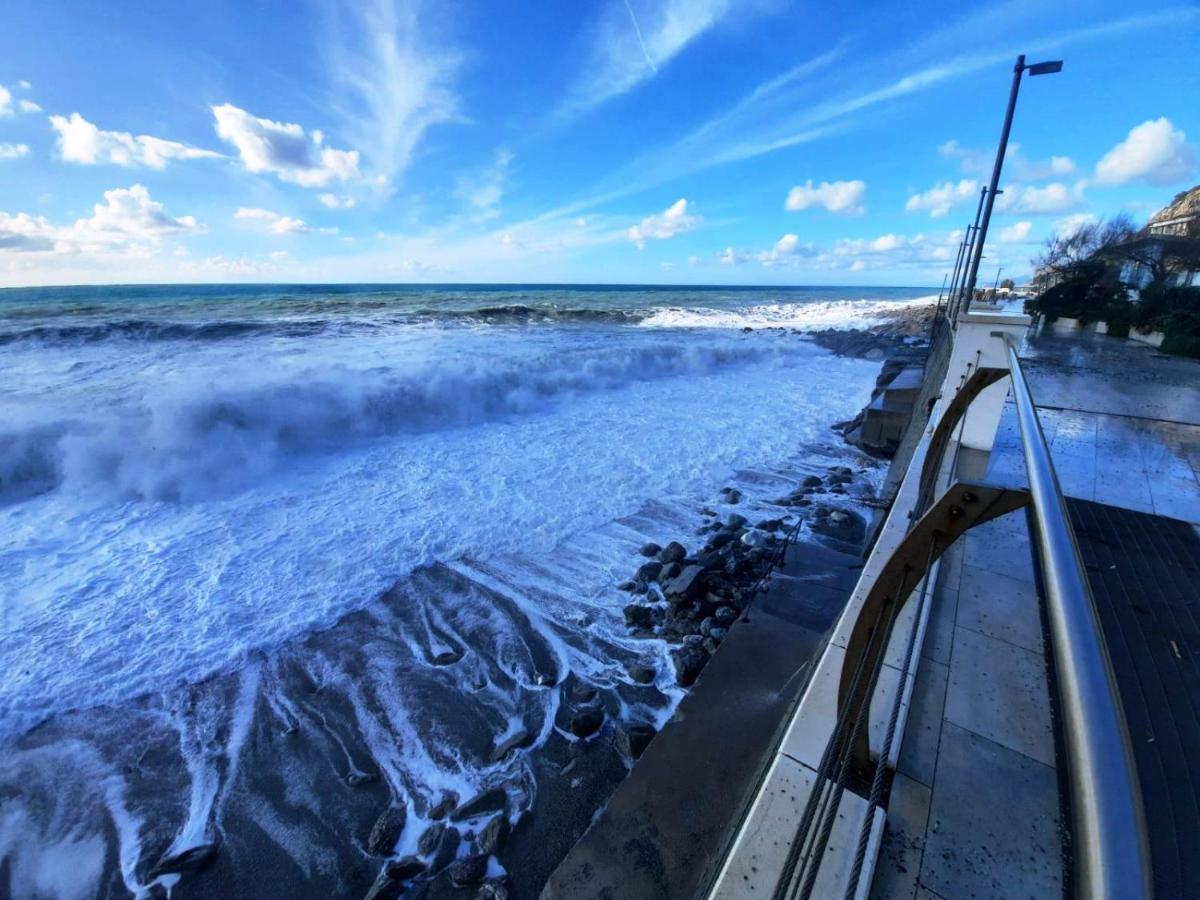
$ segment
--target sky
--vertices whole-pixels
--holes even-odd
[[[1200,6],[1190,2],[1008,2],[965,4],[758,0],[591,0],[584,2],[365,0],[210,0],[201,4],[7,0],[0,30],[0,285],[204,282],[533,282],[727,284],[939,285],[991,171],[1016,55],[1065,61],[1062,73],[1024,79],[980,279],[1026,276],[1042,241],[1085,220],[1126,212],[1140,222],[1200,179]]]

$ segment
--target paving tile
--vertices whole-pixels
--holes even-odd
[[[1063,896],[1063,870],[1057,780],[1053,769],[947,722],[943,732],[937,780],[932,793],[927,836],[920,877],[921,885],[946,898],[1047,898]]]
[[[963,587],[959,594],[957,623],[960,628],[967,628],[1038,653],[1043,651],[1043,634],[1039,599],[1031,577],[1011,577],[966,566],[964,570]]]
[[[943,664],[948,664],[951,656],[958,601],[958,591],[943,587],[940,581],[934,592],[930,615],[922,650],[922,656]]]
[[[911,900],[916,896],[922,851],[924,847],[931,793],[928,787],[899,774],[894,779],[888,802],[886,824],[869,896],[875,900]]]
[[[943,719],[949,666],[925,658],[921,663],[917,673],[910,705],[908,720],[901,747],[898,770],[913,779],[926,785],[933,785]]]
[[[985,535],[976,529],[967,533],[963,539],[965,543],[964,564],[998,574],[1032,573],[1032,557],[1028,538],[1020,539],[1010,537]]]
[[[1050,766],[1054,765],[1054,751],[1045,660],[1042,655],[961,627],[956,629],[954,650],[949,671],[945,716],[947,721],[980,734],[1002,745]]]

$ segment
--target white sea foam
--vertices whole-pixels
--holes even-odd
[[[419,564],[463,555],[550,549],[564,537],[634,511],[650,498],[709,492],[733,467],[779,459],[862,405],[874,374],[873,364],[831,357],[811,345],[775,335],[606,327],[577,329],[407,330],[360,336],[231,341],[215,344],[7,348],[5,372],[21,387],[7,397],[12,454],[1,462],[8,503],[0,508],[0,568],[7,573],[5,615],[0,623],[0,720],[10,735],[63,708],[108,703],[203,676],[309,629],[328,625]],[[40,494],[22,495],[21,474],[32,471]]]
[[[768,303],[739,308],[694,306],[659,308],[640,323],[643,327],[704,328],[733,329],[746,327],[757,328],[785,328],[806,331],[830,328],[865,329],[885,321],[886,314],[908,308],[932,305],[937,299],[936,294],[903,300],[832,300],[803,303]]]

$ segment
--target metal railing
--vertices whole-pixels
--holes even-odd
[[[1051,456],[1011,335],[999,334],[1006,345],[1009,371],[1032,501],[1033,538],[1040,559],[1060,708],[1071,818],[1074,894],[1086,898],[1135,898],[1152,896],[1152,882],[1148,839],[1131,743],[1096,605],[1090,589]]]

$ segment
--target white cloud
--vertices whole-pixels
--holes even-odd
[[[1018,143],[1012,141],[1007,148],[1003,172],[1015,181],[1033,181],[1072,174],[1076,168],[1075,162],[1069,157],[1056,155],[1044,160],[1030,160],[1024,156]],[[979,179],[989,178],[994,164],[994,152],[960,146],[956,140],[950,140],[937,147],[940,156],[958,161],[963,172]]]
[[[342,133],[363,149],[374,181],[385,186],[406,169],[417,146],[431,127],[462,120],[453,83],[461,65],[460,53],[439,46],[420,29],[419,0],[344,0],[330,5],[337,11],[329,23],[330,40],[324,47],[332,76],[343,90],[337,105],[347,113]]]
[[[785,200],[785,208],[790,211],[798,211],[813,207],[822,207],[832,213],[843,215],[861,215],[864,211],[863,200],[866,189],[865,182],[858,180],[823,182],[815,188],[811,179],[804,184],[792,187]]]
[[[326,186],[335,181],[345,182],[359,177],[359,151],[347,151],[324,147],[324,134],[317,129],[307,133],[299,124],[282,123],[255,116],[231,104],[212,107],[217,135],[235,146],[247,171],[273,174],[282,180],[310,188]]]
[[[311,233],[334,234],[339,230],[335,228],[313,228],[301,219],[280,214],[266,209],[241,207],[235,212],[234,219],[254,221],[263,223],[272,234],[304,234]]]
[[[0,85],[0,118],[11,116],[13,112],[12,96],[11,92],[2,85]]]
[[[1186,135],[1164,116],[1154,120],[1149,120],[1131,129],[1125,140],[1118,144],[1098,162],[1095,171],[1097,182],[1104,185],[1118,185],[1140,180],[1156,186],[1165,186],[1180,182],[1190,177],[1196,167],[1196,151],[1186,140]]]
[[[732,247],[727,247],[718,254],[718,262],[723,265],[734,265],[742,261],[741,255]]]
[[[1070,235],[1077,231],[1082,226],[1094,223],[1098,220],[1097,215],[1090,213],[1077,213],[1058,220],[1055,224],[1055,234],[1060,237]]]
[[[342,196],[332,193],[322,193],[318,198],[321,203],[325,206],[332,209],[350,209],[355,207],[356,201],[352,196]]]
[[[693,230],[702,221],[702,217],[688,214],[688,200],[681,198],[661,213],[646,217],[640,223],[629,228],[627,234],[628,238],[636,244],[639,249],[644,248],[647,239],[668,239],[678,234]]]
[[[155,169],[163,169],[170,159],[220,158],[221,154],[175,142],[144,135],[134,136],[128,133],[102,130],[75,112],[68,118],[56,115],[50,117],[50,122],[57,134],[60,158],[64,161],[88,165],[108,163],[128,167],[143,166]]]
[[[0,250],[36,252],[49,251],[60,253],[95,252],[116,252],[137,253],[167,237],[201,233],[207,230],[191,216],[174,217],[167,214],[162,204],[153,200],[144,186],[136,184],[126,189],[115,189],[104,192],[104,203],[95,204],[91,218],[80,219],[70,226],[55,226],[44,217],[24,213],[10,214],[0,212]]]
[[[18,101],[18,107],[22,113],[34,113],[42,111],[42,107],[33,101],[26,99],[22,99]]]
[[[31,149],[25,144],[12,144],[0,143],[0,159],[12,159],[27,156]]]
[[[933,219],[947,215],[951,208],[976,196],[980,188],[975,180],[963,179],[956,183],[946,182],[935,186],[924,192],[910,196],[905,205],[906,212],[927,211]]]
[[[797,235],[793,233],[783,235],[769,250],[762,251],[754,255],[754,259],[764,266],[786,265],[795,261],[800,257],[809,255],[815,252],[813,245],[801,243]]]
[[[562,112],[568,115],[583,112],[624,93],[650,78],[694,40],[716,24],[734,5],[730,0],[610,0],[593,36],[591,49],[585,56],[582,74],[570,93]]]
[[[1045,215],[1069,212],[1078,207],[1083,201],[1084,182],[1080,181],[1073,186],[1068,186],[1060,182],[1051,183],[1041,187],[1014,185],[1006,185],[995,201],[995,209],[1002,213],[1032,215]]]
[[[1017,243],[1026,241],[1034,224],[1030,221],[1021,221],[1001,229],[999,235],[1000,240],[1004,242]]]

